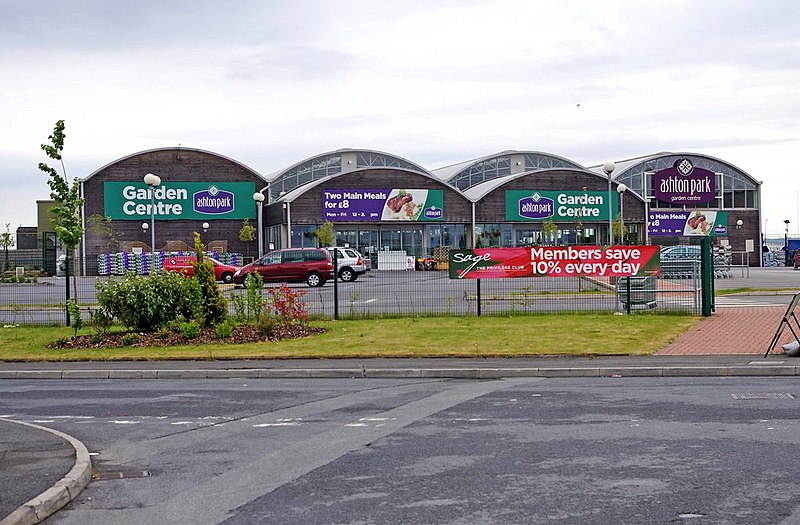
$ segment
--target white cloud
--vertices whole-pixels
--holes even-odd
[[[46,177],[35,169],[43,156],[39,150],[57,119],[67,120],[65,158],[71,176],[83,176],[120,157],[145,149],[181,144],[222,153],[267,174],[315,154],[347,146],[388,151],[432,168],[506,149],[543,150],[588,164],[669,150],[707,153],[729,161],[764,182],[762,201],[770,232],[783,220],[779,215],[797,207],[795,195],[800,106],[795,93],[800,77],[800,18],[794,1],[555,1],[439,1],[372,2],[367,0],[238,2],[232,6],[209,1],[133,2],[79,0],[64,4],[38,1],[0,3],[5,16],[0,20],[0,110],[5,124],[0,129],[0,182],[6,189],[0,224],[35,224],[35,199],[47,197]]]

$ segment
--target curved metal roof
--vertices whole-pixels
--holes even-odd
[[[549,170],[534,170],[508,176],[492,179],[478,184],[467,189],[462,192],[470,201],[477,202],[491,192],[507,183],[522,177],[535,173],[540,173]],[[584,169],[562,168],[555,168],[561,171],[569,171],[578,174],[594,175],[600,177],[605,181],[608,178],[603,174],[602,176],[592,170]],[[642,199],[637,194],[637,198]]]
[[[297,187],[279,196],[270,202],[270,204],[277,202],[292,202],[310,190],[324,183],[326,183],[342,175],[365,170],[370,168],[361,168],[350,172],[339,173],[320,178]],[[397,168],[401,171],[405,171],[431,179],[441,185],[443,182],[431,174],[419,172],[402,168]],[[455,189],[452,190],[463,195],[463,192],[459,192]]]
[[[161,148],[156,148],[140,151],[117,159],[104,165],[80,181],[86,181],[107,168],[122,161],[145,154],[162,151],[189,151],[202,153],[214,156],[226,160],[243,168],[266,183],[266,179],[260,174],[248,166],[229,157],[213,152],[195,148],[173,147],[165,147]]]
[[[538,151],[528,150],[523,151],[513,150],[508,150],[432,170],[434,175],[462,191],[486,181],[519,173],[558,168],[586,170],[585,167],[564,157]]]
[[[428,170],[417,164],[404,158],[376,150],[344,148],[310,157],[291,166],[267,176],[270,200],[275,200],[299,187],[317,180],[343,173],[369,168],[397,168],[432,176]]]
[[[695,166],[717,173],[741,178],[756,187],[761,186],[761,181],[757,180],[744,171],[732,164],[717,158],[703,154],[688,152],[659,152],[659,153],[643,156],[616,162],[616,167],[612,175],[613,180],[624,183],[633,191],[641,196],[647,188],[642,188],[642,181],[647,184],[644,174],[662,170],[671,166],[678,160],[682,158],[689,158]],[[606,177],[601,165],[588,167],[592,171]]]

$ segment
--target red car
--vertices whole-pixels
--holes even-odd
[[[312,287],[323,286],[326,281],[334,278],[332,257],[327,250],[319,248],[292,248],[270,252],[259,259],[241,268],[235,273],[234,280],[235,284],[243,285],[247,275],[252,272],[258,272],[262,277],[264,282],[305,282]]]
[[[196,256],[192,255],[185,255],[181,256],[167,256],[163,264],[163,270],[181,273],[189,277],[194,276],[194,271],[193,264],[196,263]],[[213,264],[216,280],[225,283],[233,283],[234,276],[238,269],[236,266],[225,264],[209,256],[205,256],[204,259],[209,261]]]

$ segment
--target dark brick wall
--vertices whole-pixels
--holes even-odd
[[[263,188],[267,183],[246,167],[224,157],[208,152],[189,149],[172,148],[145,152],[124,158],[105,167],[84,183],[85,207],[86,217],[96,214],[103,216],[103,183],[109,181],[142,181],[144,175],[151,172],[160,176],[163,181],[200,182],[228,181],[239,182],[254,182],[257,190]],[[158,248],[164,247],[169,240],[182,241],[192,247],[194,231],[201,232],[204,244],[216,240],[227,240],[229,251],[246,253],[257,249],[257,240],[248,246],[238,239],[243,220],[210,219],[210,231],[202,235],[201,220],[189,220],[156,221],[156,244]],[[87,227],[86,238],[87,272],[90,276],[96,274],[96,254],[116,251],[120,248],[115,242],[108,246],[108,239],[97,235]],[[150,232],[144,233],[141,227],[143,220],[129,221],[112,221],[113,236],[120,242],[141,241],[150,244]],[[251,219],[251,225],[257,226],[257,219]]]

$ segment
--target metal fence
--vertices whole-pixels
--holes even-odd
[[[545,313],[678,312],[697,314],[701,313],[701,282],[698,267],[689,274],[681,274],[680,278],[577,278],[541,277],[475,280],[449,278],[446,271],[370,271],[350,283],[330,281],[321,287],[311,288],[302,283],[290,284],[291,289],[303,291],[302,300],[312,316],[319,318],[360,318],[398,316],[456,316],[541,314]],[[66,278],[61,277],[45,277],[29,283],[0,283],[0,319],[5,324],[63,324],[67,319],[64,311]],[[70,278],[70,296],[76,299],[87,321],[90,309],[97,307],[96,282],[122,278],[121,276]],[[228,300],[233,294],[245,294],[247,290],[219,284]],[[263,297],[268,298],[267,288],[279,284],[266,284]],[[229,299],[229,309],[233,314],[233,305]]]

